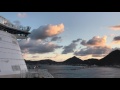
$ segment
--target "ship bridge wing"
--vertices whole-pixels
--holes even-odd
[[[0,17],[0,30],[3,30],[8,32],[12,34],[24,34],[26,36],[31,33],[29,32],[30,28],[29,26],[25,27],[19,26],[20,27],[13,25],[15,24],[13,24],[8,20],[5,18],[1,16]]]

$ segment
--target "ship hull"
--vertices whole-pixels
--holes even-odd
[[[14,77],[11,75],[21,75],[19,74],[24,73],[28,72],[28,70],[25,62],[22,56],[22,54],[17,40],[15,36],[14,35],[4,31],[0,31],[0,77],[7,77],[5,76],[10,77]]]

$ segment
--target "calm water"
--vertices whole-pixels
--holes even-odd
[[[96,67],[84,68],[81,66],[76,66],[62,65],[44,65],[40,67],[43,68],[48,69],[49,72],[56,78],[120,78],[120,68],[105,67]]]

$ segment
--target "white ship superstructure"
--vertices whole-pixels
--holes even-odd
[[[0,77],[7,76],[8,78],[8,75],[13,75],[20,74],[22,72],[28,72],[28,70],[24,60],[22,56],[22,55],[17,39],[23,39],[27,38],[27,35],[31,33],[29,33],[30,27],[18,27],[14,25],[6,19],[4,17],[0,16]]]

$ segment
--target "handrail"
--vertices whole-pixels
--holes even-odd
[[[32,27],[26,26],[27,27],[20,26],[16,26],[10,22],[10,21],[5,18],[1,16],[0,17],[0,24],[7,26],[7,27],[15,29],[24,31],[29,32],[31,28]]]

